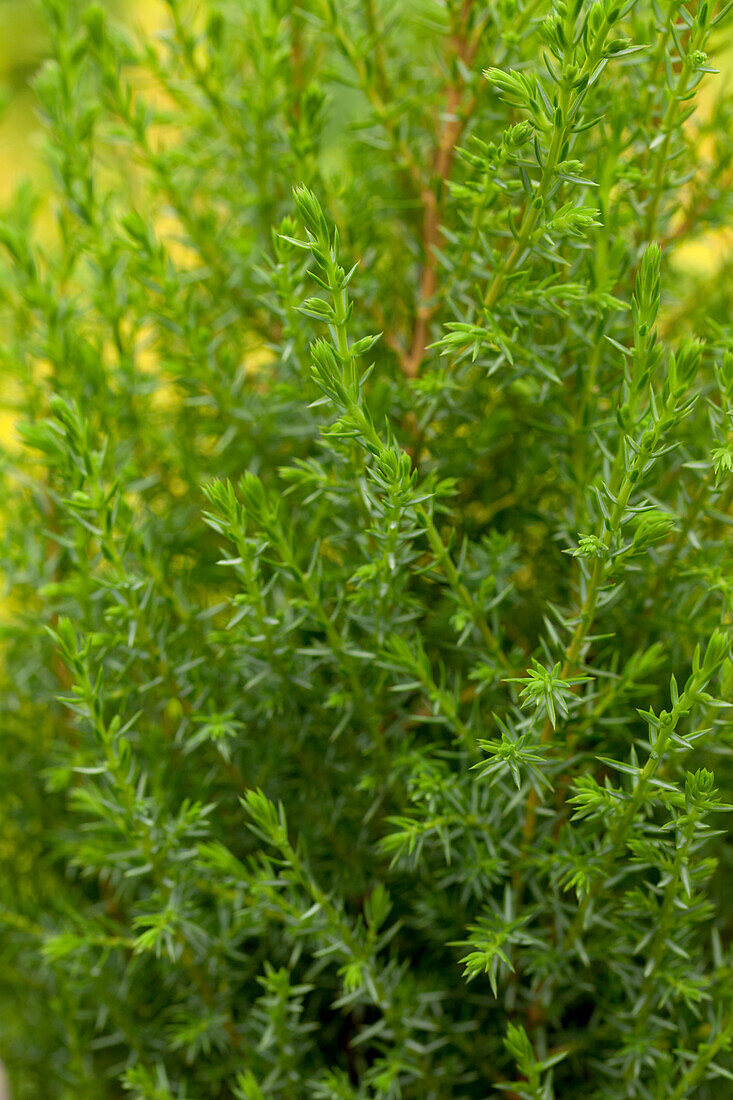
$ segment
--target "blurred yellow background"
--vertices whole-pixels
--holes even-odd
[[[40,147],[41,125],[36,113],[36,101],[30,85],[34,74],[44,55],[45,43],[45,18],[40,5],[31,0],[0,0],[0,205],[8,201],[19,183],[44,171],[44,163]],[[106,6],[111,12],[146,33],[152,34],[166,23],[166,9],[165,0],[107,0]]]

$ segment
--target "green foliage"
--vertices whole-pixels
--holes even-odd
[[[727,17],[724,4],[601,0],[303,0],[167,0],[165,32],[142,41],[96,6],[43,0],[51,52],[35,83],[55,182],[48,202],[28,184],[0,220],[3,399],[20,432],[2,448],[3,536],[0,954],[0,1048],[18,1099],[483,1100],[491,1096],[540,1100],[719,1100],[733,1089],[733,926],[730,909],[731,696],[733,339],[730,260],[701,275],[686,263],[685,243],[730,217],[733,101],[710,76]],[[718,89],[707,115],[693,112],[702,86]]]

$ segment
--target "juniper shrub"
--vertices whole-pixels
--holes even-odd
[[[717,242],[731,214],[732,98],[710,62],[724,48],[728,8],[709,0],[496,0],[166,0],[164,32],[145,39],[93,5],[44,0],[49,55],[35,82],[52,181],[25,185],[0,221],[3,405],[19,428],[2,449],[3,533],[0,957],[0,1047],[18,1099],[256,1100],[719,1099],[733,1094],[733,966],[727,802],[731,797],[731,506],[733,363],[730,252],[700,268],[693,243],[704,233]]]

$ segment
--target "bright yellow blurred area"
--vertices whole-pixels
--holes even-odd
[[[697,276],[714,275],[733,258],[733,226],[726,226],[711,232],[702,232],[680,246],[674,254],[674,264],[677,269]],[[730,93],[733,82],[733,36],[728,32],[726,44],[720,46],[712,61],[713,66],[719,70],[718,75],[710,75],[703,83],[697,95],[696,110],[688,124],[694,128],[712,116],[715,103],[723,93]],[[709,136],[698,143],[699,157],[699,168],[703,173],[705,162],[711,161],[714,138]],[[719,187],[733,187],[733,179],[729,173],[726,180],[717,180]],[[672,225],[672,230],[685,219],[681,211]]]
[[[41,147],[41,125],[31,84],[33,77],[44,55],[46,40],[44,15],[40,5],[30,0],[0,0],[0,155],[0,204],[6,203],[23,180],[37,177],[45,170]],[[166,6],[163,0],[109,0],[105,7],[133,27],[138,27],[145,34],[153,34],[166,24]]]
[[[44,58],[46,49],[46,32],[42,7],[31,0],[0,0],[0,207],[9,202],[19,185],[30,178],[38,183],[48,171],[42,149],[42,126],[32,85],[33,78]],[[153,35],[166,25],[166,5],[164,0],[108,0],[106,6],[112,14],[124,20],[143,35]],[[3,404],[0,408],[0,439],[8,450],[20,445],[15,434],[16,417],[12,409],[12,380],[6,380]]]

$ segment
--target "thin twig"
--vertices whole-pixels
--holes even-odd
[[[465,0],[459,21],[450,40],[454,57],[456,74],[448,79],[445,91],[445,105],[432,165],[431,184],[422,191],[424,213],[421,237],[424,261],[419,283],[417,316],[409,351],[402,360],[401,367],[408,379],[418,375],[429,339],[430,323],[436,308],[434,298],[437,288],[437,251],[442,241],[441,224],[447,180],[450,176],[456,145],[460,138],[475,101],[475,95],[470,96],[467,102],[463,103],[465,92],[465,71],[473,62],[479,43],[478,32],[468,35],[468,24],[474,0]]]

